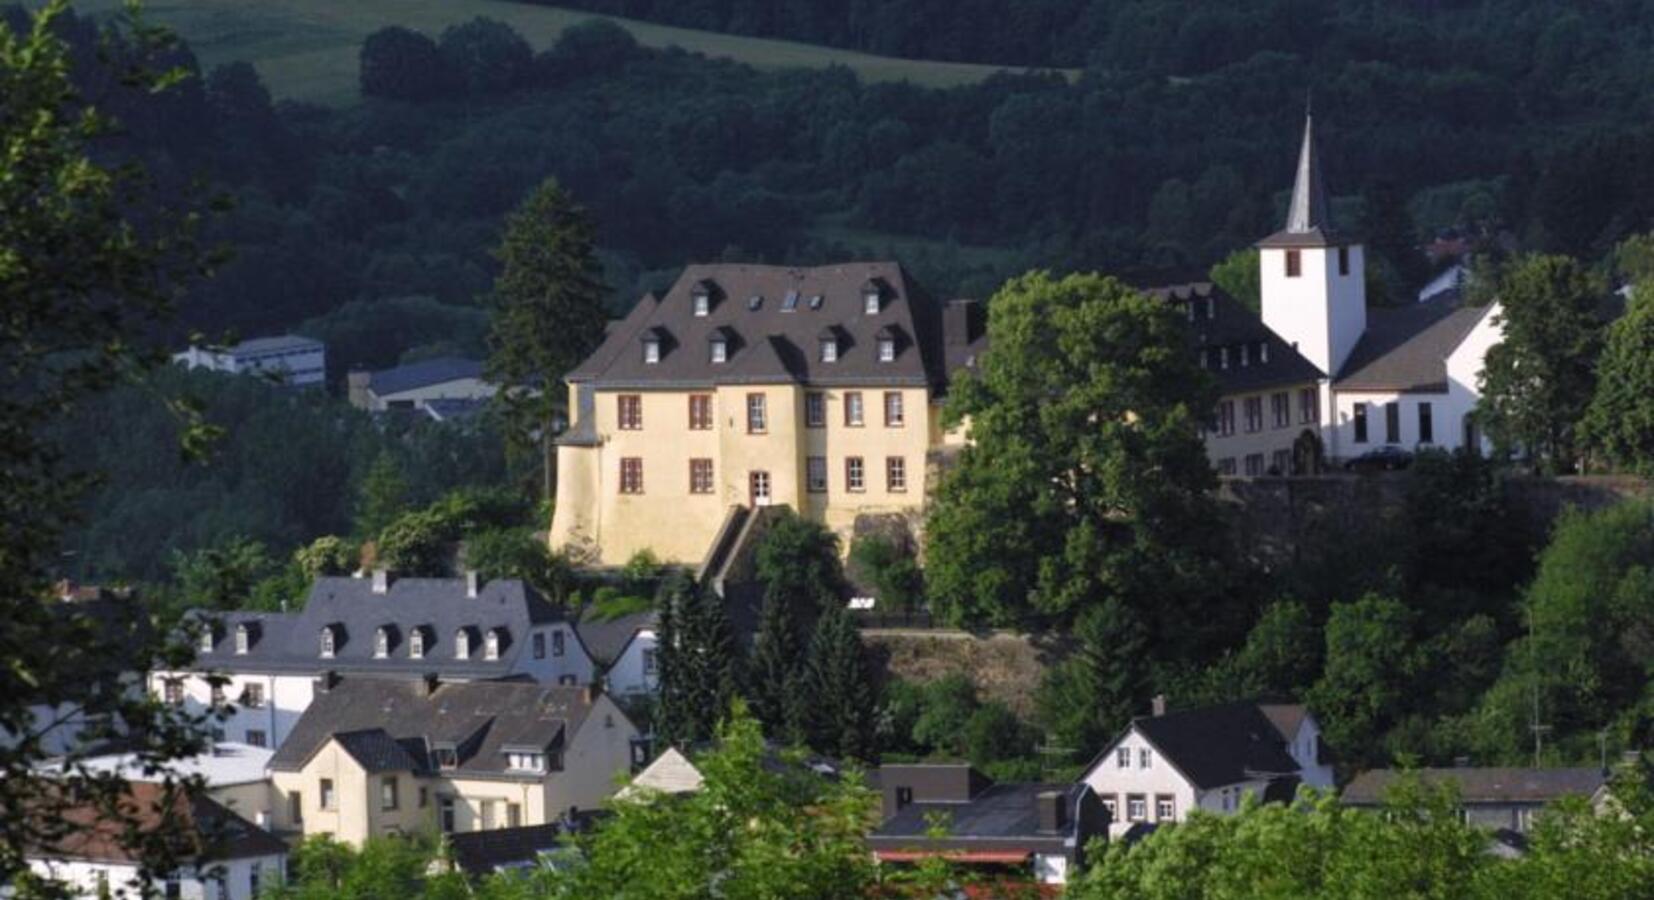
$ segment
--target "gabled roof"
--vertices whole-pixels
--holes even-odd
[[[675,747],[669,747],[653,761],[636,775],[630,784],[619,793],[619,799],[626,799],[646,790],[667,794],[693,793],[699,791],[704,783],[704,776],[682,752]]]
[[[897,810],[868,836],[868,844],[882,859],[892,860],[923,857],[927,851],[993,853],[1015,853],[1002,859],[981,858],[976,861],[1018,863],[1033,851],[1078,853],[1091,828],[1102,824],[1080,806],[1085,795],[1095,804],[1095,797],[1085,783],[1016,783],[988,785],[964,801],[911,802]],[[1041,831],[1038,798],[1051,794],[1060,795],[1064,818],[1057,831]],[[934,838],[929,835],[938,816],[946,823],[946,835]]]
[[[689,265],[665,295],[646,295],[621,322],[610,328],[602,346],[566,376],[569,381],[605,388],[691,387],[747,383],[798,383],[818,385],[904,384],[941,386],[942,361],[939,307],[911,281],[898,263],[875,261],[837,264],[810,268],[735,264]],[[674,338],[656,363],[646,363],[638,337],[652,328],[664,328]],[[910,337],[890,362],[878,362],[876,333],[889,326]],[[735,336],[727,363],[712,363],[707,348],[710,335],[724,329]],[[817,350],[820,333],[833,326],[841,333],[838,360],[822,363]],[[706,316],[694,316],[693,290],[705,281],[715,284],[717,298]],[[880,282],[883,298],[878,314],[867,316],[861,291],[869,280]],[[790,294],[798,300],[789,306],[785,301]]]
[[[181,858],[199,863],[269,856],[286,856],[287,844],[212,799],[177,788],[170,793],[164,785],[153,782],[131,782],[118,802],[124,819],[112,819],[90,804],[64,810],[62,820],[77,826],[49,847],[32,848],[27,855],[36,858],[84,860],[120,864],[137,862],[125,826],[130,821],[141,836],[161,826],[169,807],[175,813],[181,840],[172,846]]]
[[[1333,386],[1339,390],[1374,390],[1428,393],[1442,393],[1448,390],[1447,359],[1470,333],[1496,306],[1477,307],[1463,302],[1459,291],[1447,291],[1421,302],[1391,309],[1371,309],[1367,328],[1351,352]]]
[[[374,394],[382,396],[453,381],[483,377],[483,364],[479,361],[456,357],[441,357],[374,372],[370,375],[369,386]]]
[[[1320,369],[1263,323],[1259,315],[1212,283],[1197,281],[1146,288],[1144,293],[1176,305],[1183,312],[1194,350],[1206,360],[1205,366],[1218,382],[1221,393],[1225,395],[1316,381],[1325,376]],[[1254,355],[1241,365],[1240,347],[1256,348],[1259,344],[1267,346],[1267,362]],[[1231,358],[1227,369],[1213,358],[1225,348],[1229,349]]]
[[[504,869],[536,865],[542,855],[570,845],[569,825],[573,823],[575,831],[584,830],[595,818],[598,813],[581,811],[572,823],[568,821],[529,826],[451,833],[445,836],[455,862],[462,871],[474,878],[481,878]]]
[[[484,681],[437,685],[432,692],[420,681],[349,677],[328,691],[318,693],[270,762],[272,770],[300,771],[328,740],[338,740],[354,758],[371,760],[363,766],[374,772],[411,764],[413,771],[428,771],[431,760],[417,758],[410,748],[448,746],[456,748],[459,774],[508,775],[507,748],[553,749],[566,745],[586,722],[595,702],[587,687],[542,685],[519,681]],[[616,711],[613,725],[618,727],[624,715]]]
[[[600,618],[589,606],[576,626],[580,640],[593,660],[604,666],[612,665],[619,659],[639,632],[657,627],[659,613],[654,609],[611,618]]]
[[[1448,783],[1455,784],[1464,804],[1544,804],[1566,796],[1592,797],[1608,784],[1608,775],[1599,767],[1534,769],[1468,767],[1426,768],[1413,772],[1425,786],[1437,786]],[[1409,775],[1405,770],[1379,769],[1360,773],[1343,791],[1341,797],[1344,803],[1354,805],[1381,805],[1391,787]]]
[[[372,578],[324,576],[315,580],[301,612],[283,614],[239,612],[225,613],[212,652],[198,655],[196,667],[221,671],[294,672],[340,671],[414,675],[435,672],[448,677],[500,677],[513,671],[519,655],[529,651],[531,627],[565,620],[563,613],[518,579],[497,579],[480,584],[477,597],[468,596],[466,578],[394,578],[384,594],[374,593]],[[485,659],[480,636],[501,627],[508,639],[500,644],[498,660]],[[319,656],[319,634],[324,625],[343,628],[332,657]],[[394,639],[386,658],[375,658],[375,631],[384,625],[391,628]],[[467,659],[457,658],[454,636],[460,628],[471,629],[475,642]],[[255,631],[247,654],[235,654],[236,626],[247,625]],[[423,658],[411,658],[409,636],[416,627],[427,631]]]
[[[1121,740],[1134,731],[1142,735],[1161,756],[1201,791],[1251,781],[1298,774],[1300,767],[1285,749],[1286,738],[1255,701],[1238,701],[1220,705],[1134,718],[1125,735],[1113,742],[1088,765],[1087,772],[1110,764],[1110,756]]]

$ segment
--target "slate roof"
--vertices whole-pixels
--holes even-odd
[[[1252,780],[1297,774],[1301,767],[1285,750],[1286,739],[1256,702],[1240,701],[1226,704],[1133,719],[1132,726],[1159,751],[1161,755],[1198,788],[1206,790]],[[1119,741],[1115,741],[1087,766],[1088,771],[1105,761]]]
[[[1039,795],[1050,792],[1061,792],[1070,808],[1086,785],[1077,783],[1018,783],[989,785],[964,802],[916,802],[908,804],[882,823],[873,833],[874,838],[907,838],[924,837],[930,826],[927,816],[939,812],[949,816],[948,837],[953,840],[970,839],[1034,839],[1061,840],[1064,835],[1040,831],[1036,800]],[[1067,830],[1071,830],[1076,820],[1070,815]]]
[[[1211,282],[1186,282],[1142,289],[1144,293],[1177,305],[1188,324],[1193,351],[1205,360],[1204,366],[1217,380],[1223,395],[1257,391],[1273,387],[1317,381],[1324,376],[1321,370],[1264,324],[1259,316]],[[1228,368],[1222,367],[1216,355],[1225,347],[1231,348]],[[1240,346],[1253,346],[1248,364],[1240,365]],[[1261,362],[1256,347],[1260,344],[1267,345],[1267,362]]]
[[[422,681],[348,677],[328,691],[318,693],[269,763],[273,770],[299,771],[329,739],[339,739],[349,753],[354,745],[378,765],[403,765],[392,745],[407,755],[414,771],[429,771],[431,763],[427,750],[443,744],[455,747],[459,760],[454,772],[467,775],[508,776],[507,748],[544,752],[566,746],[590,715],[593,701],[585,686],[547,686],[525,681],[487,681],[438,684],[430,694]],[[363,733],[378,731],[381,736],[357,737]]]
[[[1608,776],[1601,768],[1593,767],[1539,769],[1529,768],[1504,768],[1459,767],[1419,769],[1415,773],[1423,784],[1432,786],[1450,782],[1457,785],[1462,802],[1468,804],[1542,804],[1567,796],[1591,797],[1608,783]],[[1389,788],[1407,775],[1403,770],[1381,769],[1362,772],[1342,791],[1341,800],[1350,805],[1381,805]]]
[[[566,376],[569,381],[607,388],[699,387],[726,384],[786,382],[816,385],[942,385],[941,309],[895,262],[857,262],[807,268],[735,264],[689,265],[665,295],[648,294],[609,332],[602,346]],[[888,327],[898,336],[894,361],[877,360],[878,333]],[[824,328],[839,335],[838,360],[830,363],[820,361],[819,344]],[[731,341],[727,363],[711,363],[709,341],[716,333]],[[865,314],[862,289],[869,283],[878,285],[883,298],[877,315]],[[711,288],[709,315],[695,317],[693,293],[701,284]],[[660,360],[653,364],[644,362],[643,336],[661,339]]]
[[[388,771],[415,771],[425,768],[424,754],[414,749],[423,745],[415,742],[411,747],[397,741],[381,728],[363,730],[338,733],[332,736],[339,746],[370,774]]]
[[[383,396],[457,380],[482,377],[483,365],[480,361],[456,357],[442,357],[409,364],[371,373],[369,380],[369,387],[375,395]]]
[[[1350,354],[1334,383],[1337,390],[1377,390],[1425,393],[1445,393],[1448,388],[1446,359],[1493,308],[1472,306],[1463,302],[1458,291],[1446,291],[1428,300],[1392,309],[1371,309],[1366,330]]]
[[[298,335],[289,334],[249,339],[241,342],[229,349],[234,356],[252,356],[264,354],[324,349],[324,344],[320,341]]]
[[[416,675],[434,671],[448,677],[499,677],[510,673],[519,654],[528,652],[530,627],[564,620],[562,612],[517,579],[498,579],[481,584],[477,597],[468,597],[465,578],[395,578],[384,595],[373,593],[371,578],[329,577],[317,578],[300,613],[233,612],[224,614],[211,652],[198,655],[196,668],[232,672],[311,672],[326,670]],[[504,629],[497,661],[484,659],[482,636],[495,627]],[[327,625],[342,628],[333,657],[320,657],[320,632]],[[392,638],[387,658],[374,658],[374,634],[380,626],[390,626]],[[473,644],[468,659],[456,658],[455,636],[460,628],[472,629]],[[423,658],[411,658],[409,636],[415,628],[427,629]],[[236,626],[247,625],[253,633],[246,655],[235,654]]]
[[[1306,111],[1304,131],[1287,217],[1283,229],[1259,242],[1259,247],[1326,247],[1348,242],[1333,226],[1327,190],[1321,168],[1319,150],[1314,131],[1313,115]]]
[[[540,855],[563,846],[565,829],[560,822],[538,825],[467,832],[455,832],[446,836],[454,861],[462,871],[474,878],[481,878],[504,869],[536,864]]]
[[[611,619],[600,619],[589,606],[576,626],[581,642],[595,662],[607,667],[617,661],[639,631],[645,629],[652,629],[657,626],[659,614],[655,609],[621,616]]]
[[[129,820],[142,835],[161,826],[167,806],[175,809],[182,839],[173,845],[181,858],[199,863],[269,856],[284,856],[288,849],[285,843],[207,796],[178,791],[169,794],[162,784],[151,782],[129,782],[125,795],[119,801],[125,820],[111,819],[93,805],[76,806],[63,811],[62,820],[78,826],[50,846],[32,848],[28,855],[35,858],[72,859],[118,864],[138,861],[127,841],[125,825]]]

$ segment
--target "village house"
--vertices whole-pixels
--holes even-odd
[[[1609,798],[1609,773],[1600,767],[1548,768],[1471,767],[1467,766],[1410,770],[1382,769],[1360,772],[1341,793],[1341,801],[1348,806],[1377,809],[1383,807],[1392,789],[1410,777],[1428,789],[1451,785],[1458,797],[1460,818],[1467,823],[1523,836],[1530,832],[1546,806],[1568,796],[1586,800],[1600,811]]]
[[[217,348],[193,346],[173,356],[174,363],[191,369],[200,368],[234,374],[249,374],[265,378],[286,386],[305,388],[325,386],[326,377],[326,346],[320,341],[296,335],[280,335],[247,340],[226,348]]]
[[[894,262],[867,262],[808,268],[747,265],[690,265],[665,295],[645,295],[626,318],[612,325],[601,347],[568,375],[572,427],[558,439],[558,484],[549,542],[587,562],[618,565],[645,548],[670,563],[700,564],[740,510],[784,504],[848,538],[858,516],[919,517],[925,502],[930,452],[964,437],[943,431],[939,414],[947,373],[968,363],[981,338],[972,303],[937,304]]]
[[[163,897],[169,900],[255,900],[265,888],[285,879],[287,844],[206,796],[191,796],[183,792],[170,792],[161,784],[151,781],[130,782],[120,803],[124,819],[115,821],[91,806],[70,808],[62,819],[73,828],[51,847],[31,848],[25,855],[33,873],[62,883],[78,895],[94,897],[141,895]],[[154,878],[143,878],[140,857],[132,850],[134,840],[159,827],[166,819],[179,840],[172,845],[182,863],[177,869]],[[136,834],[128,835],[126,825],[133,824]]]
[[[269,828],[273,820],[274,801],[267,770],[273,753],[270,749],[229,742],[217,742],[200,754],[167,761],[159,772],[145,770],[149,763],[130,753],[113,753],[79,759],[75,768],[90,774],[115,774],[137,781],[154,780],[164,775],[176,779],[196,778],[200,780],[205,796],[240,817],[262,828]],[[41,767],[45,773],[60,772],[63,767],[60,762]]]
[[[967,764],[882,765],[876,779],[882,795],[881,824],[868,836],[868,843],[880,863],[906,864],[937,855],[986,874],[999,873],[1015,878],[1030,878],[1042,884],[1062,884],[1084,864],[1088,842],[1107,833],[1110,815],[1092,788],[1084,783],[1036,783],[996,784]],[[946,835],[931,833],[939,822]]]
[[[1263,801],[1290,801],[1300,784],[1323,789],[1333,786],[1333,773],[1315,717],[1301,704],[1245,701],[1169,713],[1162,698],[1156,698],[1153,715],[1138,717],[1088,765],[1080,780],[1094,791],[1110,814],[1112,835],[1138,826],[1183,821],[1194,808],[1225,815],[1237,811],[1248,793]]]
[[[456,357],[440,357],[377,371],[356,370],[347,373],[347,398],[354,407],[372,412],[392,410],[424,410],[432,404],[437,404],[436,418],[455,417],[464,409],[491,398],[498,388],[484,378],[483,365],[480,361]]]
[[[648,748],[636,726],[610,698],[586,686],[548,686],[525,681],[484,681],[450,684],[436,679],[390,680],[351,678],[319,694],[270,762],[270,773],[278,801],[275,828],[307,835],[324,834],[357,845],[374,836],[435,830],[445,834],[551,824],[594,808],[615,791],[616,776],[641,765]]]
[[[607,692],[621,698],[633,697],[655,693],[659,687],[659,673],[657,657],[659,611],[650,610],[613,617],[602,616],[593,606],[588,606],[576,627],[579,638]]]
[[[155,671],[148,676],[150,693],[196,713],[216,709],[225,716],[214,725],[218,737],[260,747],[279,748],[320,690],[348,676],[419,681],[432,674],[448,683],[522,677],[541,684],[590,684],[594,667],[566,614],[517,579],[484,580],[472,572],[461,578],[399,578],[381,569],[366,577],[318,577],[300,613],[230,612],[202,627],[194,667],[187,671]]]

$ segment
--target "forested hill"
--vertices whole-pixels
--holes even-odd
[[[1288,53],[1323,68],[1366,62],[1440,70],[1465,69],[1501,79],[1521,93],[1530,85],[1544,92],[1562,80],[1577,88],[1600,88],[1603,77],[1629,85],[1647,73],[1654,8],[1644,0],[1606,0],[1585,4],[1560,0],[1241,0],[1222,4],[1201,0],[701,0],[523,0],[699,29],[810,42],[910,58],[1027,66],[1093,66],[1110,71],[1175,76],[1207,74],[1263,53]]]
[[[400,353],[481,352],[478,298],[492,283],[501,218],[544,178],[555,175],[595,217],[616,310],[669,279],[685,262],[723,259],[810,264],[854,257],[897,256],[936,294],[987,296],[1007,277],[1035,266],[1116,272],[1199,271],[1277,228],[1311,88],[1337,216],[1366,235],[1384,296],[1401,300],[1424,276],[1412,247],[1443,226],[1511,236],[1524,247],[1599,257],[1621,238],[1654,224],[1654,96],[1643,90],[1647,43],[1625,4],[1599,3],[1589,20],[1562,13],[1562,4],[1492,2],[1478,6],[1311,3],[1257,8],[1243,37],[1206,42],[1222,63],[1164,78],[1155,52],[1130,65],[1091,67],[1082,78],[1006,74],[947,89],[861,81],[844,68],[763,71],[674,49],[645,49],[612,22],[576,25],[549,46],[533,46],[505,25],[481,19],[426,36],[406,31],[365,51],[364,102],[337,110],[272,98],[253,65],[218,65],[163,101],[110,96],[106,102],[166,184],[203,176],[237,201],[210,229],[236,256],[188,299],[183,326],[251,334],[294,329],[329,340],[331,364],[391,365]],[[1303,53],[1268,43],[1303,20],[1326,32]],[[1112,28],[1171,3],[1099,4]],[[951,8],[936,27],[1003,24]],[[1192,27],[1181,19],[1150,31],[1158,42]],[[90,29],[76,24],[76,43],[93,57]],[[167,62],[201,70],[185,48]],[[1529,10],[1505,19],[1477,10]]]

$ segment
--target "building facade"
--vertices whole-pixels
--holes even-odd
[[[202,368],[234,374],[251,374],[271,379],[285,385],[296,387],[322,387],[326,380],[326,362],[325,345],[320,341],[295,335],[282,335],[245,341],[228,348],[218,349],[194,346],[173,356],[174,363],[193,369]]]
[[[353,371],[347,374],[347,396],[350,404],[373,413],[391,410],[423,410],[433,403],[450,407],[459,402],[477,403],[491,398],[498,388],[483,377],[483,365],[480,361],[455,357],[441,357],[378,371]]]
[[[436,680],[415,682],[355,678],[318,696],[270,764],[277,804],[276,828],[306,835],[325,834],[358,846],[369,837],[434,830],[451,833],[551,824],[596,807],[615,790],[617,776],[638,765],[647,749],[636,726],[610,698],[587,687],[549,686],[517,681],[446,684]]]
[[[895,263],[874,262],[805,269],[739,265],[690,266],[664,296],[646,295],[583,364],[568,375],[572,428],[558,440],[558,488],[550,543],[595,564],[618,564],[645,549],[670,562],[699,563],[733,508],[785,504],[847,537],[861,515],[894,515],[917,520],[924,505],[928,454],[945,442],[938,407],[951,366],[968,358],[973,339],[971,304],[936,305]]]
[[[430,674],[454,682],[518,677],[542,684],[591,684],[594,666],[564,613],[516,579],[482,580],[473,573],[461,578],[399,578],[381,569],[368,577],[321,577],[313,584],[301,613],[230,612],[201,630],[195,667],[187,671],[155,671],[148,676],[151,694],[199,713],[214,709],[222,715],[214,726],[222,739],[273,749],[280,747],[321,688],[350,677],[420,680]]]

